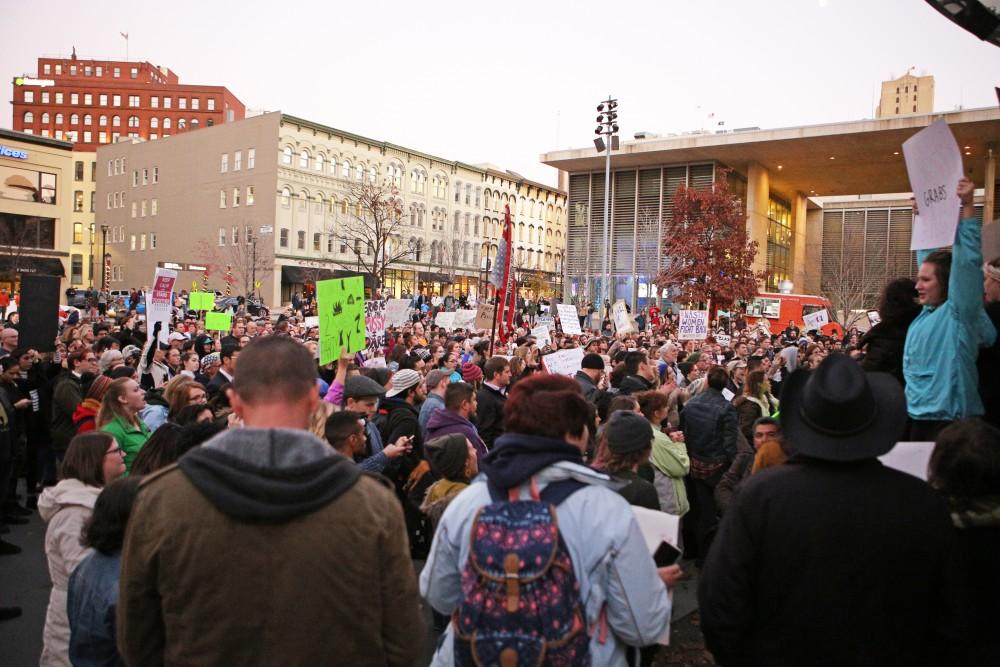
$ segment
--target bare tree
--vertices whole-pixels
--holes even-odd
[[[831,302],[832,310],[829,314],[831,322],[838,324],[847,332],[866,316],[867,311],[875,307],[881,290],[886,280],[885,263],[880,271],[867,270],[861,255],[852,255],[843,258],[839,272],[831,272],[823,276],[821,292]]]
[[[647,285],[648,294],[659,293],[659,288],[654,282],[661,268],[660,237],[660,221],[658,215],[647,207],[639,211],[637,218],[637,234],[638,244],[636,248],[636,265],[637,279]]]
[[[242,289],[242,295],[251,295],[255,290],[254,279],[263,282],[273,273],[274,267],[273,256],[266,252],[265,246],[258,243],[255,247],[252,227],[245,227],[246,238],[237,238],[232,242],[219,247],[203,240],[200,245],[199,256],[216,272],[224,276],[228,268],[237,287]]]

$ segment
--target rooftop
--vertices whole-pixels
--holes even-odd
[[[72,150],[73,143],[21,132],[0,128],[0,139],[16,141],[66,150]]]

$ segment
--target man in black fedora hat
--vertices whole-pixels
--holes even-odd
[[[923,480],[883,466],[876,458],[890,450],[906,427],[906,406],[901,386],[889,373],[865,373],[856,362],[843,354],[832,354],[815,371],[795,371],[783,389],[782,422],[785,436],[798,452],[784,465],[771,468],[749,478],[724,518],[703,570],[699,594],[702,626],[708,647],[721,665],[896,665],[963,664],[955,658],[961,638],[959,602],[956,597],[954,539],[946,506]]]

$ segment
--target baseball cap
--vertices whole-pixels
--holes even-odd
[[[386,397],[390,398],[404,392],[410,388],[417,385],[421,381],[421,377],[420,373],[412,369],[405,369],[398,372],[393,376],[391,385],[392,389],[386,393]]]

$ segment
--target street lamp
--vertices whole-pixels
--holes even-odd
[[[597,110],[599,114],[596,119],[597,125],[594,142],[598,152],[605,152],[605,174],[603,236],[604,240],[603,265],[602,275],[605,283],[602,296],[606,298],[607,308],[610,309],[612,298],[611,278],[609,269],[610,247],[609,223],[611,151],[619,148],[618,126],[617,122],[618,110],[618,101],[610,97],[598,105]],[[610,316],[609,311],[605,314]]]
[[[89,243],[90,247],[89,258],[89,286],[92,290],[93,286],[94,260],[94,248],[96,232],[96,223],[90,223],[89,228]]]
[[[108,261],[110,257],[106,250],[107,240],[107,235],[110,228],[108,225],[101,225],[102,237],[102,255],[104,259],[104,264],[102,268],[102,291],[108,290],[108,284],[109,278],[107,274]]]

